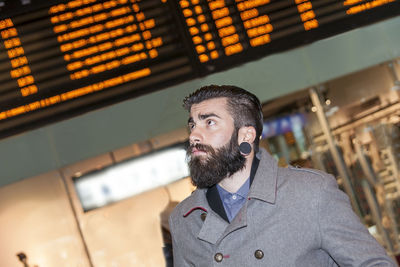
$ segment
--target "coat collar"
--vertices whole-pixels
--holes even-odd
[[[276,200],[277,184],[277,180],[278,166],[276,160],[264,149],[260,148],[259,154],[258,152],[256,156],[260,159],[260,163],[256,172],[255,177],[250,189],[248,197],[258,199],[269,203],[274,204]]]

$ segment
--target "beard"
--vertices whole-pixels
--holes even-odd
[[[192,183],[194,185],[198,188],[208,188],[222,181],[223,179],[232,175],[238,171],[244,168],[246,159],[240,152],[238,144],[238,136],[237,138],[238,131],[235,130],[229,142],[224,146],[215,150],[209,145],[200,144],[190,145],[187,151],[187,155],[190,159],[189,166]],[[200,156],[190,157],[193,148],[203,151],[208,153],[204,156]]]

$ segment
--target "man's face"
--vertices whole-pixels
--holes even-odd
[[[190,117],[188,123],[190,134],[189,138],[190,144],[201,144],[208,145],[215,149],[217,149],[227,144],[233,134],[234,128],[234,121],[227,108],[227,102],[226,98],[216,98],[214,99],[206,100],[200,103],[192,105],[190,112]],[[192,157],[201,157],[206,158],[208,153],[204,151],[194,148],[191,154]]]
[[[198,104],[192,106],[188,123],[190,131],[190,146],[187,153],[190,157],[189,167],[193,184],[200,188],[206,188],[218,183],[226,177],[230,176],[245,166],[245,159],[240,153],[238,146],[237,132],[234,127],[234,121],[227,109],[227,102],[225,98],[217,98],[204,101]]]

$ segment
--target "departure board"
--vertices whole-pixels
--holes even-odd
[[[191,79],[217,72],[277,52],[293,48],[371,23],[400,14],[399,0],[178,0],[77,0],[67,1],[33,0],[0,1],[0,138],[84,113],[88,111],[151,92]]]

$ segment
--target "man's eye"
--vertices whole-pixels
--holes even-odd
[[[189,130],[191,130],[195,128],[195,124],[189,124],[188,126]]]
[[[211,120],[208,120],[207,122],[207,126],[208,124],[210,126],[215,124],[215,121]]]

